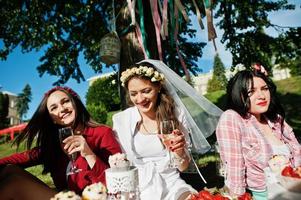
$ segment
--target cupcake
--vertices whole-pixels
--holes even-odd
[[[107,196],[106,191],[106,187],[100,182],[89,185],[90,186],[85,187],[85,188],[82,193],[82,200],[106,200]]]
[[[76,194],[75,192],[71,191],[62,191],[58,193],[55,196],[50,199],[51,200],[81,200],[81,197]]]
[[[117,153],[109,157],[109,162],[110,168],[118,170],[118,169],[121,170],[126,170],[130,168],[130,163],[127,159],[126,155],[122,153]]]

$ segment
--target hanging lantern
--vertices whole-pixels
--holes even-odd
[[[115,64],[119,63],[120,59],[120,54],[121,44],[118,35],[115,31],[112,31],[104,36],[101,40],[100,43],[100,57],[103,63],[107,64],[108,65]]]

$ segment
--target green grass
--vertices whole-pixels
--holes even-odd
[[[27,171],[31,173],[38,178],[51,187],[54,187],[54,185],[51,177],[49,173],[44,175],[42,172],[43,169],[41,165],[37,165],[37,166],[30,167],[26,169]],[[16,145],[12,146],[11,142],[6,142],[8,143],[4,143],[0,144],[0,158],[2,158],[11,155],[11,154],[16,152],[21,152],[25,150],[25,149],[24,145],[20,145],[19,149],[17,150]]]

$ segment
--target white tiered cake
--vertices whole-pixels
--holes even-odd
[[[105,170],[106,180],[106,184],[108,192],[108,194],[125,196],[125,199],[138,199],[139,194],[138,193],[138,170],[136,167],[130,166],[130,162],[126,159],[126,155],[118,153],[114,155],[109,157],[109,160],[110,168]]]

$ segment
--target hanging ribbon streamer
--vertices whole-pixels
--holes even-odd
[[[127,0],[128,8],[130,13],[131,19],[131,25],[135,25],[136,24],[135,13],[135,4],[136,0],[133,0],[133,5],[131,0]]]
[[[116,30],[116,23],[115,19],[116,21],[115,14],[115,9],[114,0],[112,2],[112,15],[111,24],[111,28],[110,32],[115,32]]]
[[[171,49],[175,49],[173,48],[174,46],[174,38],[173,34],[175,29],[175,24],[174,9],[173,0],[170,0],[168,5],[169,7],[170,12],[168,13],[170,14],[169,18],[171,22],[170,25],[171,23],[171,29],[169,33],[170,35],[170,43]]]
[[[185,8],[182,4],[180,0],[175,0],[175,4],[176,6],[181,12],[186,22],[189,23],[190,21],[190,20],[185,10]]]
[[[217,46],[216,48],[215,40],[213,40],[217,37],[215,29],[213,23],[213,19],[211,5],[211,0],[204,0],[204,3],[206,15],[207,20],[208,36],[208,40],[211,41],[212,39],[214,46],[216,52],[217,50]]]
[[[175,22],[174,41],[175,39],[177,53],[181,64],[183,68],[186,78],[186,81],[190,81],[190,75],[187,69],[187,67],[185,63],[183,58],[179,49],[178,41],[177,36],[178,38],[178,28],[179,28],[178,26],[179,22],[178,7],[175,6],[174,8]]]
[[[150,56],[149,52],[147,48],[146,35],[144,21],[144,14],[142,0],[138,0],[138,7],[140,18],[140,30],[142,38],[143,44],[147,57],[151,57]]]
[[[163,32],[162,37],[164,41],[168,35],[168,18],[167,14],[168,8],[168,0],[164,0],[163,3],[163,10],[162,14],[163,20],[162,28]]]
[[[201,29],[204,30],[204,25],[201,18],[201,14],[197,4],[195,1],[196,0],[192,0],[195,8],[196,10],[197,17],[198,21],[199,24]]]
[[[158,11],[158,4],[157,0],[150,0],[150,4],[152,16],[155,29],[156,35],[157,46],[158,50],[159,58],[161,60],[163,60],[162,54],[161,39],[160,35],[161,21]]]
[[[138,41],[143,52],[144,56],[146,59],[149,58],[144,47],[142,39],[142,36],[139,25],[137,24],[136,23],[136,27],[135,29]]]

